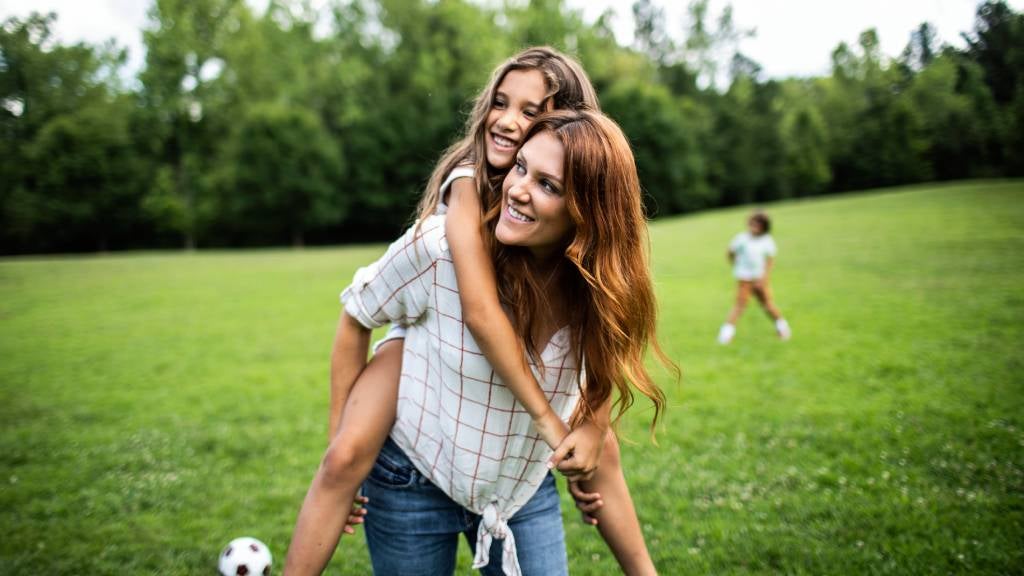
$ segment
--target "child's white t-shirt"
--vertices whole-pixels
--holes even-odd
[[[770,234],[755,236],[745,231],[736,235],[729,244],[729,249],[734,255],[734,264],[733,271],[736,279],[750,281],[762,278],[765,273],[767,257],[776,257],[777,249],[776,245]]]

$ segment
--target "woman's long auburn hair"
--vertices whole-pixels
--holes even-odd
[[[574,353],[585,369],[585,381],[581,387],[583,412],[577,411],[577,419],[592,415],[617,390],[615,421],[634,403],[633,386],[653,402],[656,411],[651,423],[652,434],[666,403],[663,391],[652,380],[642,361],[649,343],[661,361],[678,375],[678,367],[664,354],[656,338],[656,304],[649,264],[649,242],[638,174],[629,143],[616,123],[597,111],[558,111],[543,115],[532,125],[523,141],[543,132],[551,132],[564,146],[563,192],[574,229],[564,248],[564,263],[570,264],[559,285],[567,300]],[[526,339],[527,349],[537,358],[539,354],[531,331],[538,314],[546,312],[549,299],[530,252],[525,248],[497,243],[494,233],[504,201],[498,196],[487,208],[485,224],[498,278],[499,297],[511,310],[516,331]]]
[[[600,109],[596,92],[584,70],[576,60],[550,47],[542,46],[528,48],[513,56],[495,69],[489,82],[476,98],[471,112],[466,121],[463,136],[446,150],[433,172],[417,209],[417,216],[420,221],[433,214],[441,200],[440,186],[451,171],[460,164],[472,163],[476,176],[476,183],[482,206],[489,206],[507,170],[495,169],[488,164],[486,156],[486,121],[499,86],[509,72],[515,70],[538,70],[544,76],[546,89],[545,103],[550,102],[553,110]]]

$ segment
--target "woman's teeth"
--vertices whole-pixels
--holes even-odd
[[[509,139],[492,133],[492,137],[494,141],[498,146],[502,147],[506,147],[510,148],[515,146],[516,144],[514,141]]]
[[[523,214],[510,205],[508,205],[508,212],[509,216],[516,220],[521,222],[528,223],[533,221],[533,219]]]

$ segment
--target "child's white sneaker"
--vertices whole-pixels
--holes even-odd
[[[717,337],[718,343],[722,345],[726,345],[730,343],[733,338],[735,334],[735,326],[728,323],[724,323],[721,327]]]
[[[789,340],[792,334],[790,327],[785,319],[779,318],[775,323],[776,329],[781,340]]]

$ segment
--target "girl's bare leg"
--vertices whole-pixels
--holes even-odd
[[[770,286],[765,283],[754,289],[754,294],[757,298],[766,312],[768,313],[773,320],[777,320],[783,316],[780,311],[774,303],[772,293]]]
[[[403,339],[388,341],[378,349],[351,389],[342,416],[337,433],[330,443],[308,491],[299,514],[284,568],[285,576],[318,575],[323,571],[332,556],[347,522],[357,491],[370,470],[392,427],[395,418],[403,345]]]
[[[745,309],[753,288],[753,283],[748,281],[738,281],[736,300],[734,306],[731,310],[727,319],[727,324],[735,325]]]
[[[580,488],[586,492],[599,494],[603,505],[595,511],[585,514],[597,520],[597,528],[614,555],[624,573],[629,576],[640,576],[653,575],[657,573],[646,546],[634,505],[622,469],[618,441],[610,429],[605,438],[605,443],[598,468],[591,480],[580,483]]]

